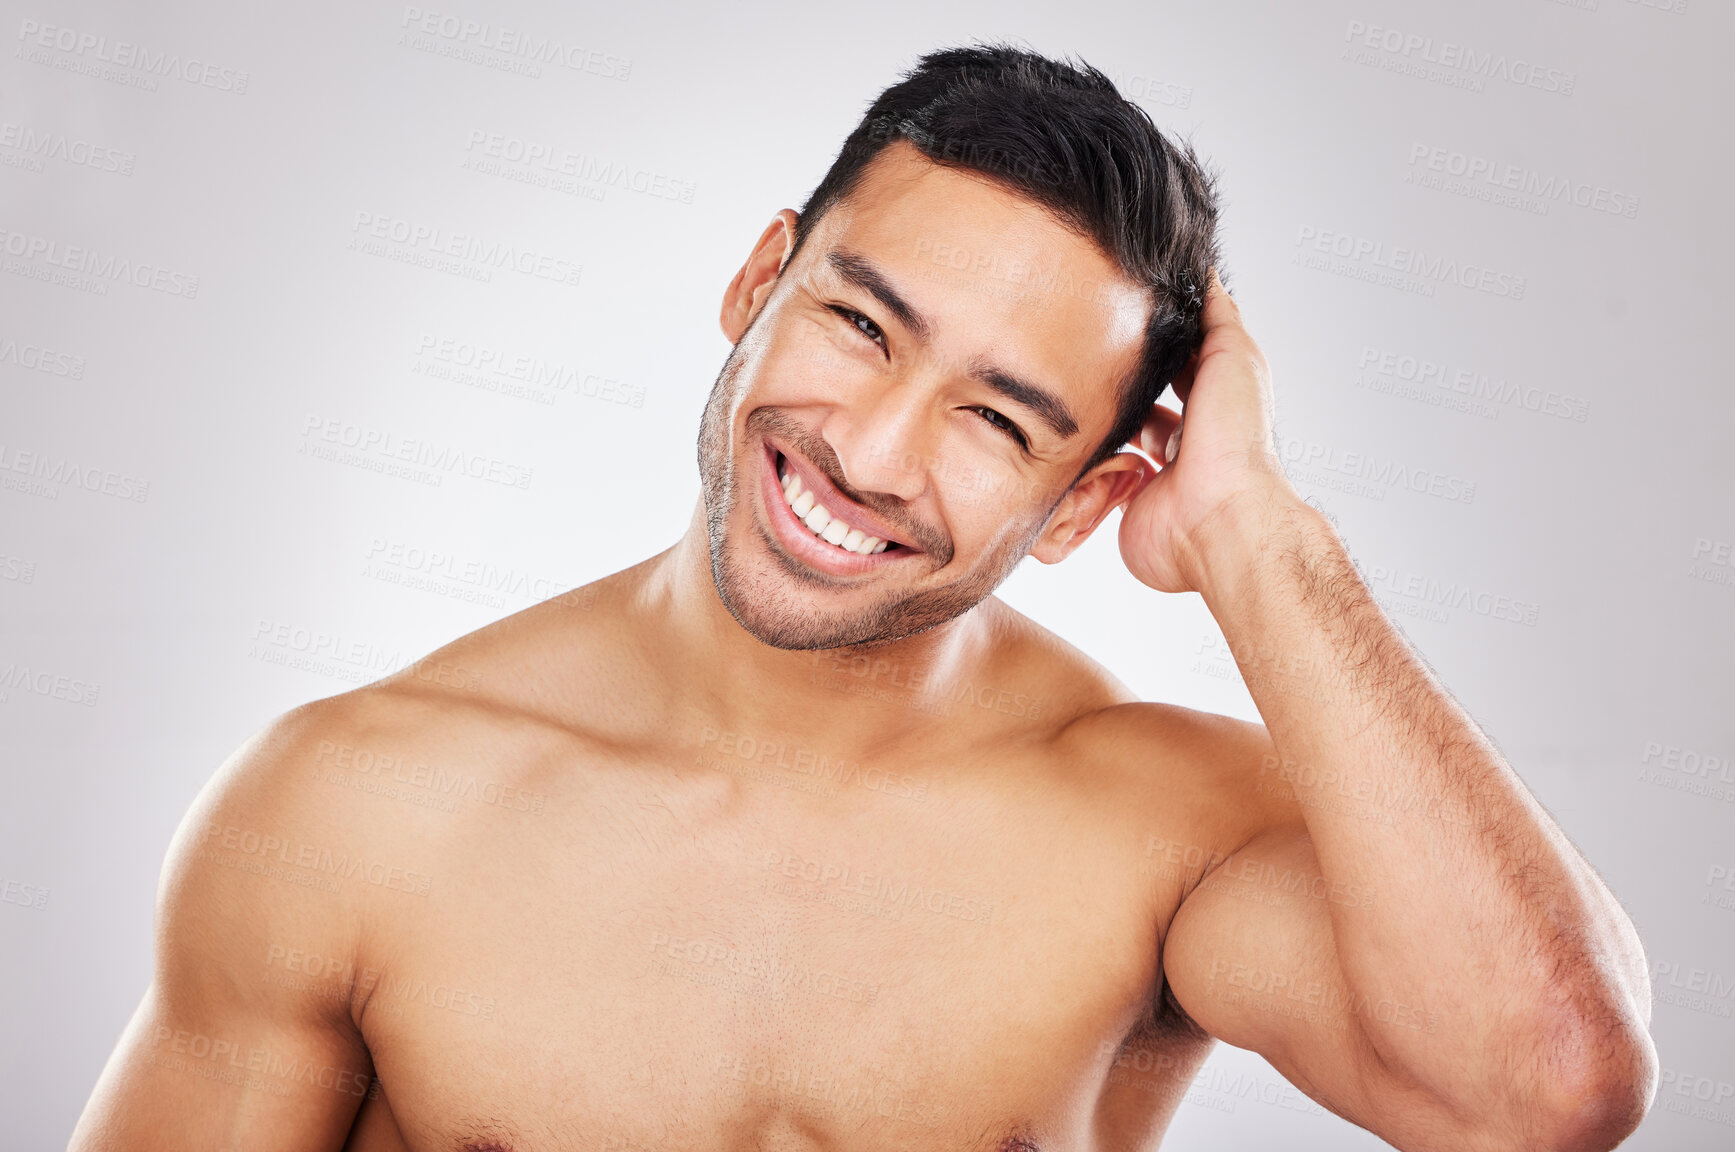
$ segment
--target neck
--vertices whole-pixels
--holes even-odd
[[[771,647],[741,627],[721,601],[713,577],[702,498],[685,533],[677,544],[647,563],[639,597],[645,636],[668,675],[668,686],[709,724],[722,731],[816,741],[839,752],[853,754],[884,748],[891,736],[903,739],[946,723],[942,713],[926,709],[945,685],[964,678],[989,655],[985,612],[993,597],[958,617],[913,636],[885,643],[816,650],[787,650]]]

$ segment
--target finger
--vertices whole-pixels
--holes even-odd
[[[1219,278],[1216,267],[1208,268],[1205,301],[1201,315],[1201,344],[1171,382],[1171,387],[1183,405],[1189,400],[1202,356],[1211,347],[1222,342],[1226,337],[1222,330],[1242,327],[1238,303],[1231,297]],[[1219,332],[1213,340],[1213,331]]]
[[[1167,450],[1173,436],[1182,423],[1182,414],[1161,404],[1154,405],[1141,428],[1137,441],[1138,447],[1161,465],[1166,466],[1171,458]]]
[[[1188,360],[1171,380],[1170,385],[1178,400],[1184,405],[1190,395],[1197,372],[1200,353],[1196,349]]]
[[[1239,304],[1222,284],[1215,267],[1209,269],[1205,304],[1202,313],[1202,322],[1205,335],[1208,339],[1215,328],[1244,328]]]

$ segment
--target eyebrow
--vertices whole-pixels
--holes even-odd
[[[969,375],[1000,395],[1030,410],[1059,438],[1067,440],[1078,433],[1078,424],[1065,402],[1055,393],[990,365],[973,367]],[[827,254],[827,263],[846,281],[875,297],[921,342],[926,343],[932,335],[932,325],[896,291],[888,279],[865,257],[843,250],[833,250]]]
[[[1051,392],[991,366],[974,368],[970,375],[1006,398],[1031,410],[1060,439],[1069,439],[1078,433],[1078,425],[1067,406],[1060,398]]]
[[[845,280],[876,297],[921,342],[926,343],[933,331],[927,320],[899,295],[890,282],[870,261],[856,254],[841,250],[832,250],[827,257],[828,264]]]

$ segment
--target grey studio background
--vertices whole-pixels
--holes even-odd
[[[0,1089],[0,1149],[60,1148],[148,979],[154,887],[169,838],[198,789],[236,745],[278,712],[377,678],[464,632],[667,548],[685,527],[698,493],[693,445],[701,404],[728,349],[715,321],[722,290],[775,210],[801,203],[872,95],[931,47],[993,36],[1092,61],[1222,171],[1229,278],[1277,375],[1282,450],[1297,486],[1335,519],[1380,599],[1624,901],[1648,945],[1664,1082],[1651,1116],[1627,1147],[1677,1152],[1735,1147],[1735,525],[1728,330],[1732,7],[1707,0],[984,3],[620,5],[534,3],[0,4]],[[1113,521],[1066,564],[1022,566],[1001,595],[1104,662],[1145,698],[1256,717],[1219,632],[1197,597],[1149,592],[1120,565]],[[1349,1149],[1384,1145],[1310,1103],[1253,1054],[1219,1046],[1186,1098],[1165,1147]],[[498,48],[501,27],[562,46],[540,59]]]

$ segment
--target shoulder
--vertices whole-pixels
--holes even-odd
[[[1080,718],[1116,704],[1135,701],[1137,697],[1103,665],[1069,641],[993,596],[982,603],[984,628],[994,654],[992,679],[1017,688],[1038,703],[1045,730],[1057,733]]]
[[[488,674],[466,654],[446,654],[376,684],[297,707],[273,719],[249,737],[213,774],[181,822],[166,863],[158,901],[166,913],[216,926],[252,919],[274,937],[317,935],[419,909],[402,898],[426,897],[440,882],[442,857],[458,844],[475,840],[491,807],[527,809],[539,803],[561,737],[547,723],[507,708],[500,696],[483,690]]]
[[[1234,847],[1270,829],[1294,825],[1300,816],[1269,733],[1263,724],[1169,703],[1142,700],[1097,661],[1041,625],[1003,605],[994,622],[1011,645],[1028,681],[1040,684],[1045,703],[1052,702],[1050,739],[1056,762],[1099,785],[1117,800],[1140,810],[1156,811],[1194,829],[1191,836]]]

